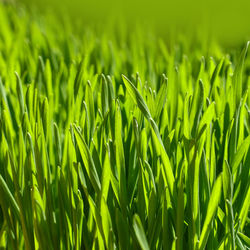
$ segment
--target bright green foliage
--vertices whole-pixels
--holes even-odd
[[[17,13],[15,8],[1,5],[0,10],[0,243],[0,249],[181,249],[245,249],[250,246],[250,106],[248,42],[240,55],[239,50],[224,54],[221,48],[212,42],[210,46],[195,44],[187,39],[181,39],[172,46],[162,40],[149,40],[144,32],[129,32],[122,26],[114,32],[109,30],[98,33],[94,28],[83,29],[81,33],[74,34],[74,28],[51,19],[41,21],[22,12]]]

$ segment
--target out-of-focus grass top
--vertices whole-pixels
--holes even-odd
[[[188,38],[190,34],[199,30],[199,32],[207,35],[216,37],[219,41],[225,45],[233,46],[237,43],[240,44],[243,40],[250,39],[250,1],[246,0],[211,0],[207,1],[197,0],[173,0],[116,0],[93,0],[89,1],[85,0],[18,0],[23,3],[32,11],[37,8],[39,12],[51,12],[51,15],[69,16],[73,22],[80,21],[84,24],[89,23],[101,23],[104,30],[106,22],[112,19],[120,19],[125,20],[128,25],[129,22],[129,29],[133,29],[134,24],[138,22],[141,23],[144,29],[148,29],[148,25],[153,26],[153,29],[162,35],[165,35],[166,31],[173,30],[178,33],[185,33]]]
[[[134,27],[121,19],[114,24],[115,17],[104,25],[85,22],[83,18],[73,23],[72,17],[58,16],[52,12],[34,15],[32,8],[0,4],[0,236],[0,249],[7,249],[182,249],[247,249],[250,245],[250,149],[250,103],[249,84],[250,61],[247,53],[249,44],[242,38],[239,42],[245,45],[229,49],[198,31],[189,36],[162,31],[162,40],[157,30],[148,31],[143,25]]]

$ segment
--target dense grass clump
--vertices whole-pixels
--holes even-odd
[[[80,33],[74,34],[74,25],[66,25],[48,17],[44,21],[11,7],[0,5],[0,186],[0,249],[178,249],[247,249],[250,245],[250,219],[249,215],[250,201],[250,115],[249,72],[250,60],[246,58],[248,43],[244,47],[240,55],[239,49],[230,50],[226,55],[218,44],[180,39],[176,43],[166,42],[144,32],[128,32],[124,26],[99,32],[94,28],[83,28]]]

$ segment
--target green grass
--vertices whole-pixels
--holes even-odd
[[[247,57],[248,43],[243,47],[226,51],[215,42],[179,38],[174,42],[166,42],[153,35],[138,29],[130,32],[122,25],[102,31],[85,27],[78,33],[74,32],[74,26],[69,22],[63,23],[50,17],[33,17],[23,10],[8,6],[0,5],[0,194],[0,249],[7,249],[182,249],[246,249],[250,247],[250,110],[249,75],[250,61]]]

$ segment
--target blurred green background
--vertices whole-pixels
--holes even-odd
[[[212,0],[208,1],[200,0],[187,1],[183,0],[168,1],[160,0],[139,0],[135,1],[131,0],[125,0],[121,1],[111,0],[102,1],[94,0],[84,1],[78,0],[19,0],[23,3],[32,11],[36,9],[40,12],[49,12],[51,15],[60,17],[65,16],[69,16],[72,21],[81,25],[93,24],[98,25],[104,29],[108,22],[113,21],[122,20],[126,22],[128,27],[132,29],[138,22],[143,29],[151,29],[163,36],[170,32],[177,34],[183,34],[187,36],[195,34],[203,34],[208,37],[213,37],[222,43],[229,46],[234,46],[239,43],[243,43],[250,38],[250,1],[245,0],[229,1],[224,0],[220,1]]]

